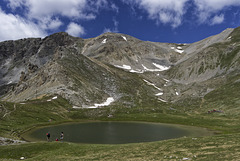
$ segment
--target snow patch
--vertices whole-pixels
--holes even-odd
[[[143,67],[145,71],[150,71],[150,72],[159,72],[159,71],[163,71],[163,68],[162,67],[164,66],[161,67],[162,69],[159,69],[159,68],[158,69],[150,69],[148,68],[142,64]],[[164,70],[168,70],[170,67],[164,67]],[[157,64],[155,66],[157,65]],[[155,63],[154,63],[155,64]],[[160,67],[160,66],[159,66]]]
[[[124,36],[121,37],[126,41],[127,41],[127,38]]]
[[[12,81],[10,81],[6,84],[8,85],[12,83]]]
[[[178,97],[179,93],[179,91],[178,93],[176,89],[175,88],[175,93]]]
[[[229,40],[232,38],[232,37],[231,36],[226,39]]]
[[[168,70],[170,67],[165,66],[154,63],[151,63],[162,71]]]
[[[47,102],[49,102],[58,98],[59,97],[55,96],[52,98],[47,100]]]
[[[140,73],[140,74],[145,72],[143,71],[138,69],[136,70],[130,70],[131,73]]]
[[[170,69],[170,65],[169,67],[161,65],[154,63],[152,64],[158,68],[159,69],[150,69],[145,66],[142,64],[143,69],[144,67],[143,71],[142,69],[132,69],[132,67],[128,65],[121,65],[123,66],[119,65],[114,65],[115,67],[127,70],[129,70],[129,72],[134,73],[143,73],[147,71],[153,72],[157,72],[164,71]]]
[[[103,43],[106,43],[107,39],[105,39],[101,42]]]
[[[53,100],[57,99],[57,96],[56,96],[51,99]]]
[[[171,47],[171,49],[175,51],[175,52],[182,53],[185,51],[181,48],[183,47],[178,46],[176,50],[175,47]]]
[[[76,109],[80,109],[82,107],[74,106],[71,108]]]
[[[112,97],[111,97],[107,98],[107,99],[104,103],[98,104],[93,104],[95,105],[87,108],[96,108],[105,106],[109,106],[113,101],[114,103],[114,98]]]
[[[144,73],[144,71],[142,70],[138,70],[140,69],[133,70],[131,66],[127,65],[119,66],[121,65],[114,65],[115,67],[127,70],[129,70],[129,72],[134,73]]]
[[[179,53],[183,53],[185,51],[183,50],[175,49],[175,51]]]
[[[159,100],[166,103],[167,101],[164,100],[160,98],[157,99]]]
[[[154,84],[144,79],[143,79],[148,85],[152,86],[160,91],[162,91],[162,89],[158,87]]]
[[[154,95],[156,96],[162,96],[163,94],[163,92],[158,93]]]
[[[164,81],[168,82],[170,81],[164,78],[163,79]]]
[[[132,69],[131,66],[127,65],[120,66],[118,65],[114,65],[114,66],[122,69],[131,70]]]

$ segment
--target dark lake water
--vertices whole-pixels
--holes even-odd
[[[56,138],[60,139],[60,133],[64,131],[64,141],[70,142],[81,143],[106,144],[119,144],[130,143],[149,142],[170,139],[177,138],[185,136],[191,136],[196,137],[198,136],[209,135],[209,133],[206,129],[190,127],[156,123],[129,122],[92,122],[88,123],[79,123],[65,124],[40,128],[31,131],[23,135],[26,140],[33,141],[46,141],[46,133],[50,132],[51,136],[50,140],[54,142]]]

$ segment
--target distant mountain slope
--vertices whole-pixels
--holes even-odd
[[[30,99],[40,98],[47,95],[60,95],[68,100],[72,104],[74,108],[93,108],[100,107],[104,105],[113,105],[125,107],[146,106],[160,106],[164,102],[174,102],[185,99],[189,97],[202,97],[215,89],[220,85],[227,83],[228,79],[233,73],[239,74],[240,38],[240,28],[233,29],[228,29],[218,35],[213,36],[202,41],[191,44],[177,44],[150,42],[146,42],[124,34],[114,33],[106,33],[95,38],[85,39],[73,37],[63,32],[51,35],[43,39],[36,38],[1,42],[0,47],[0,95],[2,100],[9,101],[19,102]]]

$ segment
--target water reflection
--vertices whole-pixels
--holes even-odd
[[[59,137],[61,132],[64,131],[64,141],[79,143],[83,143],[106,144],[117,144],[130,143],[147,142],[163,140],[181,137],[186,136],[198,136],[205,135],[207,130],[198,128],[194,129],[190,129],[185,127],[178,127],[175,125],[152,123],[127,122],[126,122],[93,122],[89,123],[82,123],[66,124],[55,126],[41,128],[33,131],[25,135],[26,139],[31,141],[42,140],[46,140],[45,134],[49,131],[51,134],[51,139],[52,141]]]

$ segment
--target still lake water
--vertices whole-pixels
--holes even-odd
[[[130,143],[149,142],[177,138],[185,136],[191,136],[195,137],[200,136],[209,135],[209,133],[206,129],[166,124],[154,123],[132,122],[92,122],[88,123],[79,123],[65,124],[40,128],[31,131],[23,135],[23,139],[24,138],[29,141],[46,141],[46,133],[50,132],[51,136],[51,141],[55,141],[56,138],[60,139],[60,133],[64,131],[64,141],[78,143],[108,144],[121,144]]]

